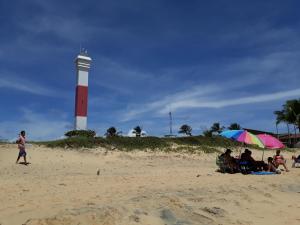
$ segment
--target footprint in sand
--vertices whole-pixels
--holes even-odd
[[[178,220],[171,210],[167,209],[163,209],[161,212],[161,214],[160,218],[163,219],[166,225],[187,225],[192,223],[186,221]]]
[[[216,217],[224,217],[226,213],[227,212],[223,209],[218,207],[216,207],[208,208],[210,207],[206,207],[202,209],[203,211],[207,212],[212,215]]]

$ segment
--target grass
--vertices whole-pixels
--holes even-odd
[[[60,140],[41,142],[36,142],[36,144],[41,144],[52,148],[56,147],[69,148],[87,148],[104,147],[114,149],[116,148],[120,150],[128,150],[139,149],[143,150],[148,149],[159,149],[168,147],[170,144],[160,138],[154,137],[132,138],[128,137],[115,137],[107,138],[97,137],[93,138],[83,137],[73,137]]]
[[[189,137],[181,137],[169,139],[166,139],[172,142],[181,145],[198,146],[202,146],[221,147],[225,147],[223,148],[232,147],[236,147],[241,146],[241,144],[237,142],[218,136],[209,137],[201,136],[193,136]]]
[[[49,141],[40,142],[36,142],[34,143],[44,145],[51,148],[59,147],[64,148],[92,148],[97,146],[101,146],[105,144],[106,143],[97,142],[97,139],[93,138],[83,137],[72,137],[68,138],[59,140]]]
[[[237,147],[242,145],[237,142],[217,136],[215,137],[193,136],[191,137],[163,138],[155,137],[145,137],[141,138],[125,137],[114,137],[106,138],[98,137],[94,138],[82,137],[73,137],[60,140],[41,142],[36,142],[34,143],[44,145],[51,148],[58,147],[71,149],[103,147],[109,149],[117,149],[122,151],[143,150],[160,151],[171,152],[169,151],[176,152],[201,153],[202,152],[207,153],[220,152],[219,148],[232,148]]]
[[[170,147],[170,144],[164,140],[160,138],[156,137],[145,137],[141,138],[123,137],[113,137],[111,138],[106,138],[105,140],[107,141],[108,145],[111,145],[118,149],[125,150],[132,150],[136,149],[145,150],[151,149],[153,150],[157,150],[165,148]],[[100,138],[102,139],[104,139],[105,138]],[[98,139],[100,139],[99,138],[95,138]]]

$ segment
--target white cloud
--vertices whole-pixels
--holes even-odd
[[[274,101],[294,97],[300,97],[300,89],[298,89],[299,77],[297,73],[300,68],[297,60],[300,54],[297,50],[292,51],[283,51],[275,52],[257,57],[250,57],[232,61],[226,64],[222,63],[216,67],[201,65],[190,68],[175,68],[164,71],[167,74],[175,74],[177,78],[181,75],[189,76],[189,74],[193,74],[196,79],[193,84],[189,83],[186,87],[184,81],[176,86],[181,88],[181,90],[185,89],[187,91],[176,91],[173,84],[172,88],[173,94],[166,94],[158,97],[156,101],[150,101],[140,104],[131,104],[123,115],[122,121],[129,121],[136,117],[150,112],[158,115],[165,114],[170,110],[174,111],[192,108],[220,108],[229,106],[251,104]],[[286,85],[286,89],[281,88],[284,82]],[[196,85],[201,83],[202,76],[204,85]],[[195,76],[199,74],[199,78]]]
[[[170,96],[165,97],[161,100],[156,101],[143,105],[136,106],[137,110],[131,110],[123,115],[123,121],[127,121],[132,119],[137,116],[145,113],[152,112],[162,114],[166,114],[171,110],[174,112],[178,110],[192,108],[221,108],[231,106],[239,105],[252,104],[272,101],[284,99],[291,97],[300,97],[300,89],[296,89],[292,90],[269,93],[257,95],[252,95],[248,97],[237,98],[233,98],[229,99],[223,97],[227,95],[226,94],[227,88],[219,88],[212,86],[208,87],[207,86],[205,90],[198,86],[193,88],[189,94],[187,91],[180,92]],[[219,96],[219,98],[214,97],[214,95]]]
[[[17,80],[1,79],[0,82],[0,87],[3,88],[7,88],[16,90],[21,91],[27,92],[32,94],[49,96],[50,95],[54,94],[52,91],[44,87],[38,85],[34,83],[25,81],[25,82],[21,80]]]
[[[51,15],[43,15],[42,17],[36,18],[29,21],[22,21],[23,28],[32,34],[45,34],[50,33],[56,35],[57,37],[76,42],[85,41],[91,37],[95,30],[95,28],[81,21],[76,18],[70,18],[62,17]]]
[[[300,96],[300,89],[296,89],[294,90],[284,91],[273,93],[263,94],[259,95],[255,95],[247,97],[231,99],[217,100],[209,100],[193,98],[188,98],[182,101],[176,101],[175,103],[171,103],[170,106],[174,111],[183,108],[221,108],[230,106],[241,105],[258,103],[279,100],[291,97],[296,97]],[[168,112],[168,108],[164,107],[163,109],[158,112],[162,113],[166,113]]]
[[[130,120],[136,116],[145,113],[152,111],[158,111],[162,109],[163,108],[167,108],[168,112],[169,111],[172,104],[172,106],[178,102],[184,101],[187,99],[193,98],[197,96],[200,96],[211,93],[218,90],[218,87],[214,85],[215,86],[210,86],[202,87],[198,86],[194,87],[187,91],[180,92],[173,95],[164,97],[160,100],[149,103],[142,105],[134,105],[129,108],[134,108],[136,109],[127,110],[127,112],[123,114],[123,116],[122,121],[126,121]]]
[[[22,108],[20,113],[20,118],[14,121],[6,121],[0,122],[0,136],[10,140],[16,137],[21,130],[26,130],[29,140],[43,140],[56,139],[60,137],[68,130],[72,127],[72,124],[62,117],[58,116],[64,113],[58,113],[55,115],[44,114],[38,113],[26,108]]]
[[[8,79],[8,75],[4,73],[7,77],[4,77],[0,79],[0,88],[5,88],[25,92],[36,95],[52,97],[63,97],[66,95],[63,92],[49,88],[38,83],[15,76],[10,75]],[[3,76],[5,76],[4,75],[0,75]]]

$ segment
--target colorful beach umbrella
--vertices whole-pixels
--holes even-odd
[[[272,149],[278,149],[283,148],[285,147],[283,143],[281,141],[274,137],[270,135],[266,134],[260,134],[256,136],[261,140],[261,141],[264,145],[266,147]]]
[[[235,140],[236,140],[236,138],[240,136],[242,132],[243,134],[244,130],[227,130],[220,133],[221,136]]]
[[[264,148],[264,144],[260,141],[260,139],[253,134],[245,130],[226,130],[228,131],[223,131],[220,135],[224,137],[232,139],[243,143],[257,145],[262,148]]]

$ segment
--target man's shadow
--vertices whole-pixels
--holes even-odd
[[[29,162],[25,162],[27,163],[23,162],[19,162],[18,164],[25,165],[26,166],[32,163]]]

